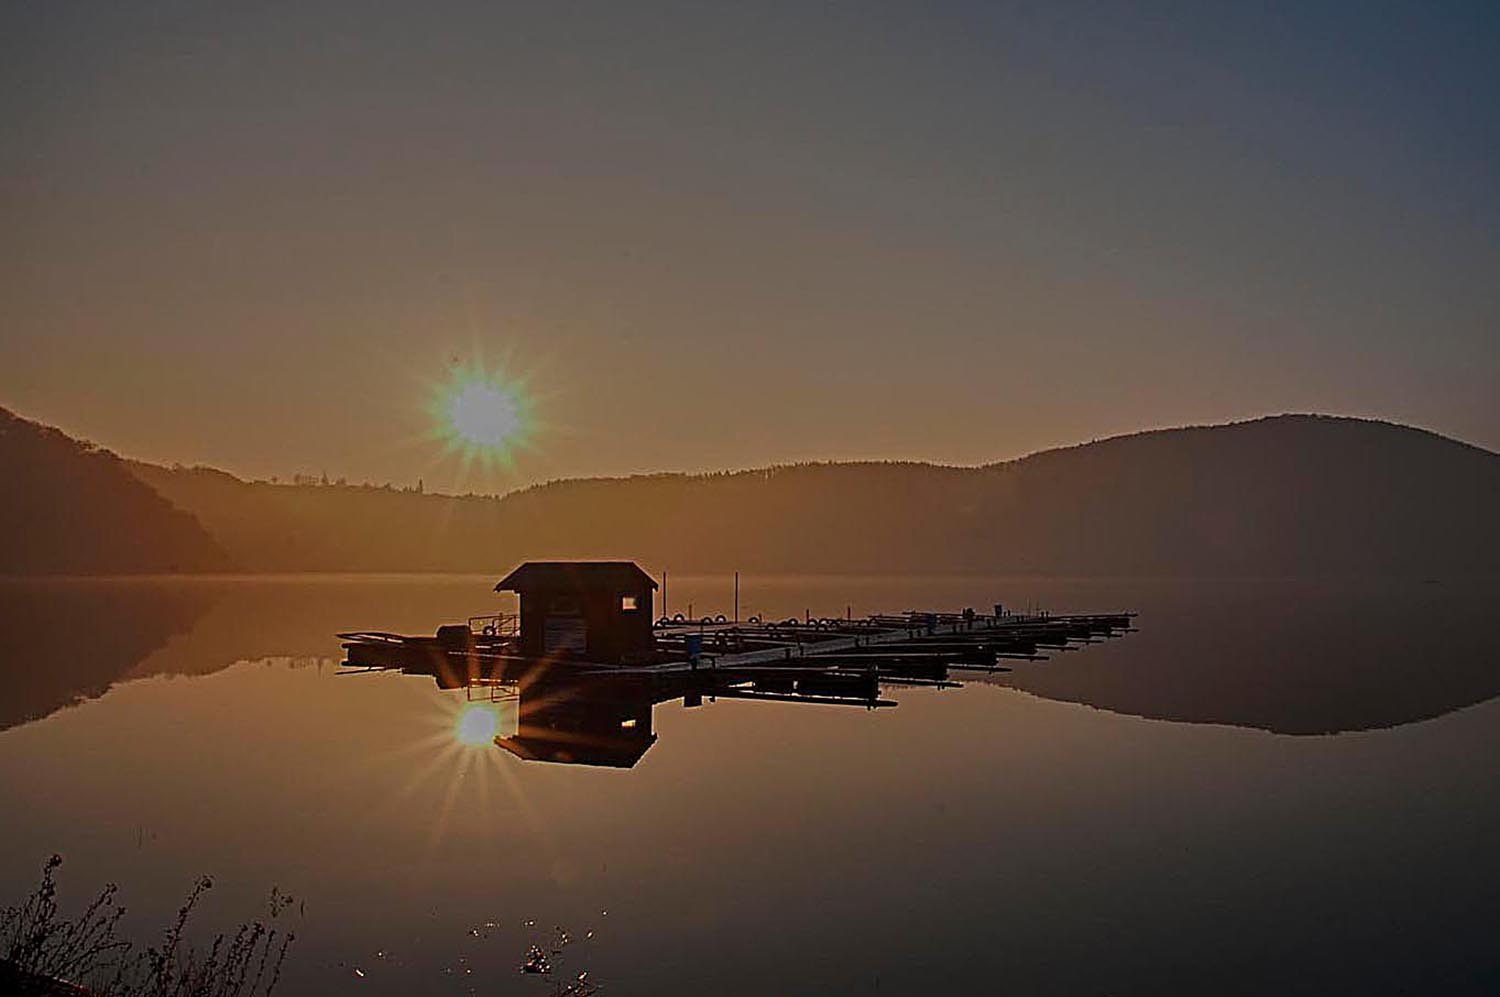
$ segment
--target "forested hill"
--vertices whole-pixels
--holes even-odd
[[[132,474],[118,456],[0,408],[0,575],[153,573],[180,571],[224,571],[234,566],[222,548],[189,513],[180,511]]]
[[[809,464],[740,472],[558,481],[499,497],[450,497],[364,486],[251,484],[217,470],[131,465],[136,474],[174,504],[194,514],[238,563],[255,571],[502,571],[528,558],[630,558],[653,569],[794,572],[898,571],[1097,574],[1256,575],[1377,573],[1426,577],[1500,573],[1500,455],[1413,428],[1373,421],[1319,416],[1280,416],[1233,424],[1157,431],[1119,437],[977,468],[901,463]]]

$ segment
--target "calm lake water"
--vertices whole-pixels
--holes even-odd
[[[893,689],[894,710],[726,701],[655,708],[656,743],[630,770],[523,762],[490,745],[463,746],[452,733],[465,697],[417,676],[337,676],[338,630],[369,628],[417,633],[497,607],[492,578],[440,577],[0,582],[0,904],[22,898],[50,853],[61,852],[63,906],[75,910],[107,880],[120,883],[134,931],[155,932],[203,873],[217,884],[197,916],[201,928],[223,929],[255,915],[273,885],[300,900],[285,916],[297,935],[279,993],[547,994],[582,971],[613,993],[1363,993],[1500,991],[1500,662],[1491,648],[1500,584],[841,577],[745,579],[741,610],[776,616],[1038,604],[1057,611],[1139,610],[1139,632],[950,690]],[[672,609],[730,610],[730,579],[672,577]],[[518,969],[532,943],[561,948],[552,977],[523,976]]]

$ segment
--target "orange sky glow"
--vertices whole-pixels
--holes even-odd
[[[895,458],[976,464],[1133,430],[1306,410],[1386,418],[1500,449],[1496,148],[1500,114],[1472,95],[1494,92],[1493,31],[1390,12],[1352,22],[1309,10],[1164,17],[965,5],[873,11],[789,7],[578,11],[452,3],[442,17],[415,8],[371,13],[337,2],[213,17],[190,6],[16,7],[3,14],[0,185],[4,208],[0,404],[133,457],[218,466],[248,477],[310,475],[497,492],[556,477],[731,468],[806,460]],[[433,392],[459,369],[495,373],[521,390],[467,398],[468,431],[433,415]],[[519,405],[498,436],[469,410]]]

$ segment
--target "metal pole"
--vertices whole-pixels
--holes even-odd
[[[662,586],[663,603],[662,612],[663,617],[670,617],[668,595],[668,573],[666,569],[663,569]]]
[[[734,571],[734,622],[739,623],[739,571]]]

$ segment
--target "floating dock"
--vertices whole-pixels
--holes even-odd
[[[731,683],[781,676],[813,678],[872,677],[893,682],[946,678],[949,672],[1007,672],[1003,660],[1045,661],[1049,653],[1116,637],[1133,629],[1134,613],[1071,615],[991,615],[910,611],[899,615],[879,615],[862,618],[735,622],[705,617],[695,622],[661,619],[654,626],[655,653],[650,661],[598,662],[573,655],[535,656],[522,653],[515,616],[475,617],[466,625],[442,628],[435,636],[410,636],[374,631],[341,632],[347,669],[393,669],[435,676],[448,689],[489,681],[508,681],[541,671],[577,678],[660,677],[685,674],[714,676]]]
[[[850,618],[729,619],[723,616],[649,618],[655,581],[630,562],[532,562],[516,570],[496,587],[521,593],[521,613],[470,618],[467,623],[440,627],[433,636],[409,636],[375,630],[340,633],[349,672],[393,670],[432,677],[442,689],[465,689],[471,698],[518,697],[522,706],[521,727],[531,726],[530,736],[495,741],[522,757],[577,761],[581,743],[597,756],[591,764],[633,764],[651,743],[650,706],[679,697],[690,707],[715,698],[862,706],[871,709],[894,706],[881,690],[901,686],[955,687],[955,675],[1010,671],[1009,661],[1045,661],[1049,655],[1120,636],[1134,629],[1134,613],[1076,614],[1012,613],[997,605],[992,613],[915,611]],[[549,756],[545,743],[567,728],[575,735],[565,757]],[[595,741],[602,730],[625,761],[612,761]]]

